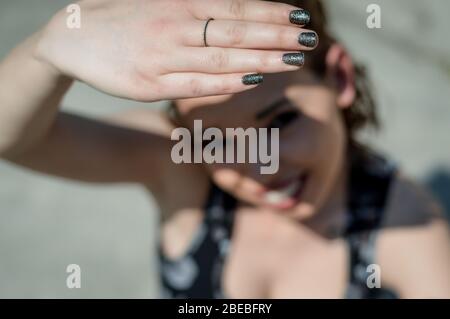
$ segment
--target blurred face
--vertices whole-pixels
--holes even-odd
[[[256,89],[236,95],[190,99],[177,101],[177,106],[181,116],[181,124],[192,131],[194,120],[202,120],[204,129],[211,127],[219,128],[226,137],[226,128],[279,128],[279,171],[271,175],[261,175],[260,170],[261,164],[203,164],[214,183],[237,198],[251,205],[262,207],[269,207],[283,213],[302,218],[310,217],[323,207],[329,201],[337,186],[337,181],[342,175],[346,140],[345,131],[337,103],[337,92],[333,87],[319,80],[307,69],[301,71],[275,75],[265,75],[265,82]]]

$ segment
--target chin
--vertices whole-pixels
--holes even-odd
[[[307,203],[299,203],[288,215],[292,217],[301,220],[306,220],[314,216],[317,210],[315,206],[311,204]]]
[[[316,205],[314,205],[310,203],[304,202],[299,202],[301,203],[297,203],[294,207],[284,209],[269,207],[274,210],[281,215],[282,215],[293,218],[299,220],[307,220],[315,215],[317,211]]]

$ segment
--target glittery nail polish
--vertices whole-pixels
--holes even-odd
[[[312,32],[304,32],[302,33],[301,33],[298,39],[298,42],[302,45],[306,47],[314,47],[316,46],[318,41],[316,33]]]
[[[290,12],[289,18],[291,23],[301,25],[305,25],[309,23],[310,21],[310,15],[308,11],[304,10],[294,10]]]
[[[245,75],[242,79],[242,83],[245,85],[252,85],[259,84],[263,82],[263,75],[261,74],[247,74],[249,75]]]
[[[285,64],[299,66],[303,66],[304,64],[305,58],[304,53],[300,52],[298,53],[287,53],[283,55],[282,60]]]

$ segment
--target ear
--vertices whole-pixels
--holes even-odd
[[[329,50],[326,57],[327,75],[336,85],[338,91],[337,104],[340,108],[349,108],[354,102],[356,97],[355,76],[355,68],[351,57],[342,45],[338,44],[333,44]]]

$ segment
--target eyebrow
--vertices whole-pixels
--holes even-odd
[[[285,97],[281,98],[283,99],[278,100],[266,107],[256,115],[256,119],[260,120],[268,116],[277,110],[277,109],[286,104],[289,102],[287,98]]]

